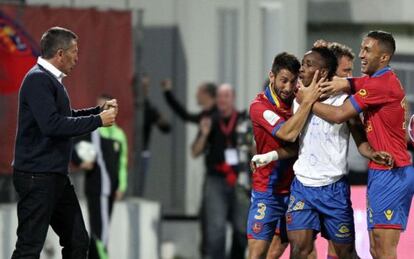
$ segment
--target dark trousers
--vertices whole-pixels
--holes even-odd
[[[108,195],[93,195],[87,194],[88,210],[89,214],[90,234],[91,239],[90,240],[89,254],[88,259],[97,259],[108,258],[108,254],[107,250],[109,231],[109,224],[113,206],[114,200],[114,195],[106,196]]]
[[[250,202],[246,191],[240,187],[232,187],[228,185],[224,177],[211,175],[207,175],[204,184],[202,202],[201,220],[202,228],[202,253],[204,259],[225,259],[226,236],[227,224],[229,221],[233,230],[231,252],[230,258],[235,259],[244,259],[247,243],[246,225],[249,206]]]
[[[11,259],[35,259],[39,258],[45,241],[49,224],[59,237],[60,244],[63,248],[62,253],[62,259],[83,259],[87,257],[88,244],[89,240],[83,219],[79,203],[73,186],[70,182],[68,176],[59,174],[49,173],[31,173],[15,171],[13,177],[13,182],[19,198],[17,208],[18,219],[17,238],[16,246]]]

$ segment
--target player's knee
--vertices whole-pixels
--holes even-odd
[[[263,244],[256,242],[250,242],[249,244],[248,251],[249,249],[249,254],[248,258],[251,259],[261,259],[265,257],[267,250],[267,246],[266,246]]]
[[[352,244],[334,244],[334,248],[337,256],[337,258],[354,258],[355,256],[355,252],[354,245]]]
[[[391,238],[384,238],[384,236],[374,232],[373,239],[374,242],[371,242],[370,247],[370,252],[373,258],[396,258],[396,253],[397,249],[398,241],[394,240]]]
[[[273,247],[271,246],[267,254],[267,259],[273,259],[280,258],[283,254],[285,250],[288,245],[288,243],[281,243],[283,244],[279,244],[277,247]]]
[[[265,252],[261,251],[257,251],[253,250],[249,252],[249,254],[248,258],[251,259],[263,259],[265,256]]]
[[[310,245],[305,242],[299,241],[301,240],[290,239],[291,250],[292,254],[292,258],[301,258],[310,254],[313,250],[313,246],[311,243]]]

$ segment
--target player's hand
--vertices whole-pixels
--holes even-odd
[[[211,126],[212,122],[210,117],[203,117],[200,122],[199,127],[200,125],[200,130],[202,135],[205,136],[209,135],[209,134],[211,130]]]
[[[273,161],[277,160],[277,152],[275,151],[271,151],[269,152],[264,154],[260,154],[254,155],[252,159],[251,160],[251,165],[252,169],[254,168],[253,172],[257,167],[261,167],[266,165]]]
[[[168,78],[161,81],[161,86],[164,91],[171,91],[172,89],[172,83],[171,79]]]
[[[118,110],[118,106],[117,101],[116,99],[110,99],[112,100],[105,101],[104,105],[100,108],[103,110],[108,110],[110,108],[114,108],[117,114]]]
[[[88,171],[93,169],[94,167],[94,162],[90,162],[91,161],[87,162],[82,162],[79,167],[83,170],[88,170]]]
[[[320,85],[322,93],[321,98],[326,98],[330,96],[338,95],[342,92],[350,92],[350,87],[349,83],[347,79],[335,76],[332,81],[328,81],[324,82]]]
[[[319,81],[317,81],[317,79],[319,75],[319,70],[317,70],[314,74],[311,84],[307,87],[304,86],[301,80],[299,80],[299,87],[296,98],[298,103],[301,104],[302,102],[314,104],[313,103],[318,100],[321,94],[320,88],[320,84],[325,81],[324,77],[319,79]]]
[[[103,111],[99,114],[102,122],[102,126],[105,127],[111,126],[115,123],[116,115],[116,110],[113,108],[108,108],[110,109],[106,110]]]
[[[118,201],[122,200],[124,197],[125,193],[119,190],[118,189],[115,193],[115,200]]]
[[[387,152],[383,151],[377,151],[373,152],[370,159],[376,163],[382,165],[393,167],[394,163],[394,159],[393,159],[392,155]]]

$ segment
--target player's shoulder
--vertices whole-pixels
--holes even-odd
[[[347,93],[342,92],[338,94],[330,97],[326,100],[323,102],[335,105],[342,105],[349,96]]]
[[[263,93],[259,93],[252,101],[250,105],[250,111],[258,110],[266,108],[268,106],[268,102]]]

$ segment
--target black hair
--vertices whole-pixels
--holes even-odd
[[[292,74],[297,75],[299,74],[300,67],[301,67],[300,63],[297,58],[293,55],[286,52],[282,52],[275,57],[273,62],[271,72],[275,75],[279,73],[282,69],[286,69],[292,73]]]
[[[42,35],[40,43],[41,51],[41,56],[46,59],[50,59],[54,57],[58,50],[61,49],[65,50],[69,48],[72,40],[77,40],[78,36],[73,32],[67,29],[60,27],[52,27]]]
[[[371,31],[367,33],[366,37],[368,37],[377,40],[383,49],[387,52],[392,56],[394,53],[396,49],[396,44],[392,34],[384,31],[377,30],[375,31]]]
[[[355,57],[355,54],[353,53],[351,48],[343,44],[335,42],[332,42],[328,44],[328,48],[332,51],[338,60],[344,56],[345,56],[351,59],[352,61]]]
[[[217,85],[215,83],[211,82],[206,82],[202,84],[202,88],[204,92],[205,91],[210,97],[215,98],[216,96],[217,89]]]
[[[328,69],[328,73],[327,78],[329,81],[335,75],[338,65],[337,57],[335,56],[334,52],[327,47],[314,47],[311,49],[313,52],[317,52],[322,58],[324,62],[325,67],[323,67]]]

